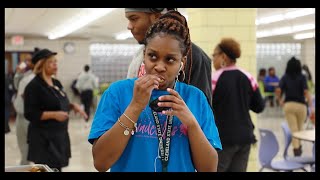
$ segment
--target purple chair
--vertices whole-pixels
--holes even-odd
[[[311,156],[304,156],[290,157],[288,154],[288,150],[292,140],[292,134],[290,129],[289,128],[288,124],[286,122],[282,122],[281,125],[282,128],[284,133],[285,143],[285,147],[283,155],[284,159],[300,163],[306,165],[310,165],[312,167],[313,164],[315,164],[315,158]]]
[[[300,170],[306,171],[303,164],[284,159],[282,160],[273,160],[279,151],[279,145],[277,140],[276,137],[272,131],[265,129],[261,129],[261,127],[259,130],[260,136],[259,159],[261,166],[261,167],[259,171],[260,172],[265,168],[275,171],[279,171],[292,172],[292,171],[302,169]]]

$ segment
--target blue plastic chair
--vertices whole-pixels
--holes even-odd
[[[261,166],[261,167],[259,171],[260,172],[265,168],[275,171],[283,171],[290,172],[292,171],[302,169],[300,170],[306,171],[303,164],[284,159],[282,160],[273,160],[279,151],[279,145],[277,140],[276,137],[272,131],[265,129],[261,129],[261,127],[259,130],[260,136],[259,159]]]
[[[315,158],[315,143],[313,146],[313,152],[312,150],[313,154],[313,158],[315,161],[316,156]],[[311,167],[311,172],[315,172],[315,162]]]
[[[290,157],[288,154],[288,150],[290,145],[292,141],[292,135],[291,130],[290,130],[288,125],[287,122],[282,122],[281,125],[282,128],[284,133],[285,143],[285,147],[284,151],[283,156],[284,159],[289,160],[300,163],[305,165],[309,165],[312,166],[315,162],[315,158],[311,156],[306,156]]]

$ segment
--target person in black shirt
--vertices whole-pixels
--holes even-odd
[[[129,22],[127,28],[132,34],[139,44],[144,44],[145,36],[148,29],[156,20],[160,19],[169,18],[177,20],[183,24],[187,27],[188,26],[185,17],[179,16],[179,12],[174,8],[125,8],[125,15]],[[185,67],[184,66],[185,77],[182,81],[186,83],[195,86],[201,90],[205,95],[210,105],[211,105],[212,94],[211,83],[211,60],[203,50],[195,44],[191,42],[191,49],[187,56],[187,61]],[[129,67],[128,71],[127,78],[140,77],[144,75],[145,71],[143,61],[143,51],[144,47],[141,47],[133,59]]]
[[[259,90],[257,81],[255,79],[252,75],[236,66],[236,59],[241,56],[240,44],[232,38],[224,38],[215,48],[212,56],[213,58],[214,67],[217,71],[212,75],[212,85],[213,93],[212,104],[216,122],[219,131],[222,144],[223,150],[218,152],[219,157],[218,172],[245,172],[247,167],[251,144],[256,142],[254,134],[254,126],[250,118],[249,110],[259,113],[263,111],[264,107],[264,102]]]
[[[308,100],[309,107],[312,107],[311,97],[309,93],[305,76],[302,74],[302,70],[300,61],[293,56],[287,63],[286,71],[282,78],[281,78],[279,86],[276,90],[277,99],[280,101],[280,105],[283,106],[283,110],[287,121],[292,133],[293,132],[303,130],[303,125],[305,120],[307,116],[307,110],[305,98]],[[298,139],[292,138],[293,151],[295,156],[300,156],[302,152],[302,147]],[[284,106],[281,98],[282,94],[285,94]]]
[[[63,87],[59,81],[51,77],[57,73],[57,61],[55,55],[58,54],[47,49],[42,49],[34,54],[32,60],[33,64],[35,64],[34,70],[35,76],[25,88],[24,97],[24,116],[30,123],[28,129],[28,135],[27,140],[29,145],[28,160],[38,164],[45,164],[52,168],[56,168],[61,172],[61,168],[67,166],[69,162],[69,158],[71,157],[70,142],[68,131],[68,121],[69,117],[68,114],[70,109],[80,113],[85,118],[87,118],[87,114],[81,109],[80,105],[76,104],[70,103],[66,93],[63,91]]]

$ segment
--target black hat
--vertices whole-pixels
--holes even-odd
[[[44,58],[47,58],[53,55],[55,55],[58,53],[54,52],[53,52],[48,49],[44,49],[40,50],[34,53],[33,57],[32,58],[32,63],[35,64],[40,60]]]

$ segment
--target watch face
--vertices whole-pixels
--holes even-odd
[[[75,44],[71,42],[68,42],[64,44],[64,52],[70,54],[75,52]]]

